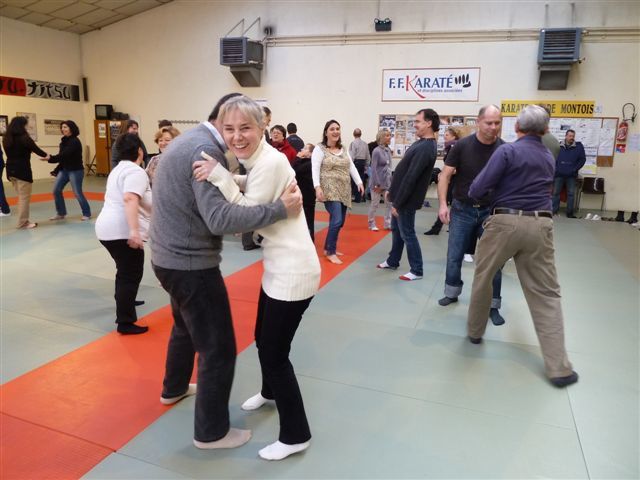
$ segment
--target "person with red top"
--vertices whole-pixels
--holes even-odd
[[[291,165],[296,159],[297,153],[295,149],[289,143],[286,138],[286,129],[281,125],[276,125],[270,130],[271,140],[271,145],[286,156]]]

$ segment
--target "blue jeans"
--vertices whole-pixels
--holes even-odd
[[[67,183],[71,182],[72,189],[80,205],[83,216],[88,217],[92,216],[89,204],[84,195],[82,189],[82,185],[84,174],[84,170],[77,170],[69,171],[62,169],[58,174],[55,182],[53,192],[57,214],[63,216],[67,214],[66,206],[63,195],[63,191]]]
[[[346,216],[347,207],[339,201],[327,201],[323,203],[330,217],[328,232],[325,242],[324,249],[327,253],[327,255],[336,255],[337,244],[339,233],[344,224]]]
[[[552,210],[554,214],[558,212],[560,201],[560,193],[564,185],[566,184],[567,192],[567,208],[566,210],[567,216],[573,215],[575,202],[576,181],[576,177],[554,177],[554,184],[552,200]]]
[[[404,209],[398,211],[398,217],[392,216],[391,222],[392,236],[392,247],[387,260],[387,264],[394,268],[398,268],[405,244],[407,251],[407,255],[411,273],[418,276],[423,276],[423,263],[421,249],[415,231],[415,221],[416,209]]]
[[[473,241],[481,236],[483,232],[482,224],[490,214],[490,207],[473,207],[454,199],[451,208],[447,257],[446,276],[444,293],[446,297],[457,298],[462,291],[463,283],[461,276],[461,270],[464,255]],[[501,269],[499,269],[493,279],[493,295],[492,308],[500,308],[501,290]]]
[[[2,174],[4,169],[4,165],[3,163],[1,168],[0,166],[0,211],[3,213],[10,213],[10,208],[7,201],[4,190],[4,187],[2,181]]]

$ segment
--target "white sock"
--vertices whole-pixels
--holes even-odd
[[[170,405],[174,404],[183,399],[189,396],[195,395],[197,391],[197,384],[189,384],[187,391],[182,395],[174,397],[168,398],[161,397],[160,402],[165,405]]]
[[[266,460],[281,460],[293,454],[306,450],[310,445],[310,441],[302,443],[290,445],[277,441],[265,447],[258,452],[260,457]]]
[[[236,448],[248,442],[251,437],[251,430],[243,430],[235,428],[230,428],[229,432],[222,438],[216,441],[208,442],[201,442],[194,439],[193,442],[196,447],[200,449],[217,449]]]
[[[252,411],[257,409],[269,402],[274,402],[273,400],[267,399],[261,395],[260,392],[246,400],[242,405],[241,408],[246,411]]]

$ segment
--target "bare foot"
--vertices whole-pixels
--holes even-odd
[[[334,255],[340,256],[344,256],[344,253],[336,251]],[[328,251],[324,250],[324,254],[325,256],[329,256]]]
[[[342,260],[341,260],[336,256],[338,255],[327,255],[327,257],[326,257],[331,263],[338,264],[343,264]]]

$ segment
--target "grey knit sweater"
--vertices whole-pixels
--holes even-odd
[[[153,203],[150,233],[153,264],[163,268],[177,270],[199,270],[216,267],[221,263],[222,234],[251,231],[267,226],[287,216],[283,202],[279,200],[273,203],[248,207],[228,203],[218,189],[208,182],[196,182],[192,172],[192,162],[201,159],[200,152],[205,152],[226,166],[223,148],[216,140],[211,131],[203,124],[174,139],[166,150],[156,172],[153,185]]]

